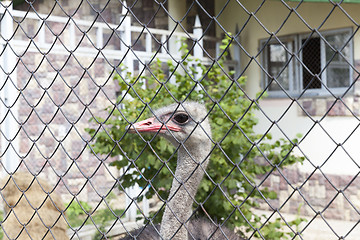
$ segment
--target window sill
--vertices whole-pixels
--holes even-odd
[[[330,89],[331,92],[330,92],[326,90],[308,90],[304,93],[296,92],[287,92],[287,94],[281,91],[271,92],[267,91],[268,95],[267,97],[270,98],[289,98],[289,95],[291,99],[297,99],[302,98],[300,99],[309,98],[330,98],[339,97],[343,96],[345,92],[347,92],[346,97],[349,96],[353,96],[353,90],[348,91],[348,88],[338,88],[336,89]]]
[[[360,115],[360,96],[355,94],[354,95],[354,91],[348,92],[345,97],[342,97],[340,101],[339,97],[343,95],[344,91],[340,91],[342,92],[338,94],[335,93],[331,94],[309,93],[301,95],[299,94],[289,94],[293,100],[297,100],[298,103],[302,105],[298,108],[298,112],[300,116],[325,116],[323,115],[332,116],[347,116]],[[266,99],[273,100],[280,99],[289,99],[289,97],[284,94],[280,95],[270,94]]]

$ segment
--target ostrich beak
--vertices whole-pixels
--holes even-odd
[[[145,132],[153,133],[160,132],[165,132],[168,130],[172,131],[177,132],[181,131],[181,127],[170,121],[164,124],[157,121],[157,119],[153,117],[154,118],[149,118],[145,120],[138,122],[128,126],[128,133]]]

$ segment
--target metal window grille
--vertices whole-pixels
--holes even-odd
[[[185,234],[189,239],[234,239],[232,233],[239,239],[358,239],[360,214],[359,163],[359,77],[360,55],[359,18],[360,2],[356,0],[287,1],[283,0],[195,0],[177,1],[173,0],[41,1],[0,1],[0,92],[1,182],[0,189],[2,212],[0,235],[5,239],[141,239],[153,231],[159,240],[167,229],[174,240]],[[212,144],[208,154],[189,174],[189,179],[175,179],[176,155],[184,154],[195,161],[186,144],[195,130],[182,141],[175,141],[175,147],[163,140],[159,133],[149,136],[136,130],[131,135],[129,128],[149,116],[163,122],[163,131],[170,131],[169,123],[156,113],[157,107],[177,103],[177,109],[185,108],[193,100],[206,104],[207,111],[201,120],[194,120],[191,115],[178,121],[195,121],[195,128],[204,131],[205,140]],[[187,206],[191,213],[184,219],[168,197],[173,177],[179,186],[174,194],[192,195]],[[172,228],[159,230],[158,225],[167,209],[176,224]],[[186,182],[201,172],[205,173],[202,182],[193,195]],[[212,134],[203,125],[204,116],[211,120]],[[168,116],[175,121],[176,114]]]

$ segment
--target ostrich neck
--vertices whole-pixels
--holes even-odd
[[[208,164],[208,159],[204,161],[211,151],[211,142],[204,141],[198,144],[188,147],[185,151],[184,147],[180,147],[178,154],[177,165],[175,172],[175,176],[173,180],[172,185],[161,224],[161,228],[160,232],[163,239],[173,239],[184,240],[188,239],[188,231],[183,224],[187,222],[191,216],[192,212],[192,204],[199,185],[204,173],[203,169],[205,169]],[[197,147],[201,145],[201,148]]]

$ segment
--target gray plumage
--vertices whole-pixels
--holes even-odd
[[[200,240],[210,239],[215,240],[243,240],[231,230],[225,227],[219,228],[208,220],[204,218],[200,218],[198,219],[192,219],[188,224],[188,228],[187,239]],[[141,240],[155,240],[164,239],[166,238],[161,238],[159,234],[160,230],[160,225],[156,225],[156,230],[152,225],[148,225],[144,228],[140,228],[130,232],[126,237],[120,240],[130,240],[134,239]]]
[[[176,239],[180,240],[195,239],[234,239],[240,239],[234,232],[224,227],[219,228],[208,220],[204,219],[196,219],[188,221],[191,217],[193,200],[208,163],[209,156],[212,148],[211,133],[210,123],[207,117],[208,113],[204,105],[194,102],[187,102],[181,105],[173,104],[155,111],[155,117],[136,123],[129,127],[129,132],[133,133],[138,132],[157,132],[168,140],[177,147],[180,145],[178,152],[177,166],[162,220],[160,228],[161,238],[153,226],[148,226],[144,229],[138,229],[130,234],[135,237],[128,236],[126,239],[155,239]]]

